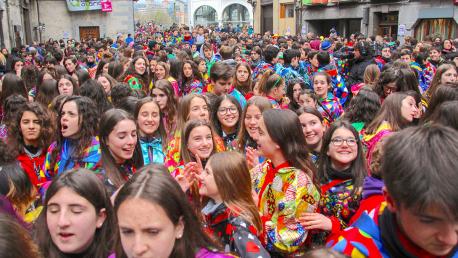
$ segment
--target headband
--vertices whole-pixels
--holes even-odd
[[[275,82],[273,86],[273,88],[276,87],[279,82],[282,78],[280,75],[277,80]]]

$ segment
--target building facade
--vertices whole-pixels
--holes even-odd
[[[126,0],[106,1],[111,3],[111,8],[108,9],[103,5],[106,0],[0,0],[0,46],[9,48],[22,45],[46,41],[51,38],[54,39],[75,39],[79,41],[84,38],[92,38],[107,37],[116,38],[118,33],[125,34],[134,32],[134,2],[130,0]]]
[[[296,0],[251,0],[251,2],[255,7],[255,12],[254,16],[256,21],[254,25],[255,32],[264,32],[269,31],[275,34],[286,35],[295,35],[298,28],[297,24],[297,20],[300,15],[298,5],[299,2]]]
[[[35,23],[31,26],[36,26],[40,23],[45,25],[45,30],[41,30],[41,38],[43,42],[51,38],[55,39],[68,38],[72,38],[78,40],[85,38],[93,38],[108,37],[115,38],[118,33],[126,34],[134,32],[134,16],[133,1],[129,0],[121,0],[111,1],[112,6],[111,11],[102,10],[101,0],[92,0],[88,1],[74,0],[59,1],[51,0],[33,0],[40,3],[36,5],[32,5],[32,19]]]
[[[447,38],[453,38],[458,37],[458,0],[249,0],[255,7],[255,20],[254,27],[256,32],[261,33],[269,31],[283,35],[313,32],[325,36],[329,35],[333,27],[339,35],[349,37],[352,33],[359,32],[369,36],[378,35],[389,36],[402,41],[404,37],[411,36],[421,40],[428,35],[440,35]]]
[[[188,2],[189,8],[189,23],[191,26],[202,25],[206,26],[213,25],[225,26],[232,25],[233,27],[247,25],[253,25],[253,7],[245,0],[215,0],[211,1],[205,0],[191,0]]]
[[[440,35],[446,38],[454,38],[458,36],[457,32],[458,28],[458,6],[455,5],[458,1],[454,0],[400,0],[396,1],[382,0],[303,0],[302,5],[302,28],[308,32],[314,32],[320,35],[329,35],[330,29],[335,28],[338,34],[348,37],[351,33],[360,32],[369,36],[378,35],[389,36],[402,41],[404,37],[411,36],[420,40],[429,35]]]
[[[0,45],[2,48],[6,48],[10,49],[11,47],[18,46],[32,41],[32,31],[30,15],[32,2],[28,0],[0,0]]]

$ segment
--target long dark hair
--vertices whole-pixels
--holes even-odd
[[[2,90],[0,92],[0,103],[3,107],[7,98],[12,95],[20,95],[27,99],[28,95],[24,81],[14,73],[7,73],[3,78],[2,86]]]
[[[162,91],[167,97],[167,104],[165,108],[165,110],[161,111],[163,115],[167,117],[167,120],[166,129],[168,133],[173,129],[177,121],[177,112],[178,104],[177,99],[174,93],[174,90],[170,82],[166,79],[162,79],[155,82],[154,87]]]
[[[181,75],[181,82],[180,86],[181,92],[185,92],[184,91],[187,87],[190,84],[194,81],[197,80],[201,82],[203,84],[202,80],[203,81],[201,73],[198,71],[198,67],[193,61],[189,60],[185,60],[182,64]],[[185,64],[189,64],[191,66],[192,70],[192,75],[190,78],[186,78],[183,71],[185,70],[183,69]]]
[[[50,79],[46,80],[43,80],[43,81],[37,89],[38,89],[35,101],[47,107],[49,106],[54,98],[59,95],[59,93],[57,89],[57,81],[54,79]]]
[[[431,121],[433,121],[433,123],[436,123],[448,126],[453,128],[458,131],[458,100],[454,100],[452,101],[446,101],[444,102],[437,108],[436,109],[431,117]]]
[[[241,123],[242,109],[238,101],[232,96],[227,94],[223,94],[225,95],[218,96],[215,101],[212,108],[211,109],[211,117],[213,124],[214,127],[219,136],[223,137],[223,132],[222,127],[217,115],[219,107],[224,100],[228,100],[233,104],[236,106],[239,116],[239,118],[235,126],[236,130],[236,133],[238,133],[240,129]]]
[[[331,167],[331,160],[327,153],[329,150],[329,146],[331,143],[332,137],[335,131],[340,128],[344,128],[350,131],[353,135],[357,142],[358,151],[356,159],[352,163],[350,168],[352,176],[352,181],[354,186],[353,193],[357,192],[362,185],[365,177],[367,174],[365,156],[363,149],[363,146],[359,137],[359,135],[355,128],[347,121],[335,121],[327,131],[324,136],[320,155],[320,159],[317,173],[320,183],[326,183],[330,179],[328,174]]]
[[[301,79],[294,79],[290,81],[289,80],[286,90],[286,94],[289,99],[290,99],[289,108],[290,109],[293,111],[299,110],[300,106],[294,98],[294,86],[297,84],[299,84],[301,88],[301,91],[307,89],[306,86],[305,82]]]
[[[371,88],[365,86],[359,91],[358,95],[354,96],[351,100],[349,105],[343,117],[351,123],[358,122],[363,122],[366,124],[370,123],[376,116],[381,107],[380,98],[378,94],[374,92]]]
[[[76,159],[81,159],[84,153],[84,151],[91,143],[92,139],[96,134],[98,126],[98,116],[96,107],[92,100],[87,97],[79,96],[68,96],[61,104],[59,108],[57,123],[56,127],[59,131],[61,127],[61,117],[62,107],[68,102],[75,102],[78,110],[79,123],[80,127],[79,133],[79,137],[75,142],[75,149],[73,150],[72,157]],[[50,160],[51,168],[54,168],[58,153],[60,153],[63,146],[64,139],[65,139],[62,135],[61,130],[57,135],[57,139],[56,146],[52,151]]]
[[[44,202],[43,209],[37,221],[35,233],[35,239],[40,248],[43,255],[50,258],[71,257],[69,255],[62,253],[52,241],[47,224],[47,205],[52,197],[64,188],[68,188],[89,202],[93,205],[97,214],[104,209],[106,214],[106,218],[102,226],[95,231],[94,239],[81,257],[83,258],[104,257],[108,257],[113,250],[114,242],[114,237],[117,231],[116,224],[116,219],[110,199],[101,180],[91,171],[85,169],[79,168],[61,174],[53,180],[46,192],[46,196]]]
[[[49,111],[40,104],[36,102],[32,102],[26,104],[23,108],[19,110],[15,120],[10,125],[8,131],[8,142],[12,148],[13,148],[19,153],[24,153],[24,141],[23,136],[21,132],[21,120],[23,115],[26,111],[34,113],[37,117],[39,121],[40,125],[40,131],[38,143],[37,147],[45,151],[46,151],[48,147],[54,138],[54,128]]]
[[[183,236],[175,241],[174,247],[170,257],[173,258],[194,258],[199,249],[204,248],[213,250],[217,247],[212,241],[207,234],[204,233],[198,218],[191,207],[186,196],[174,178],[168,173],[166,168],[162,165],[155,164],[146,167],[137,172],[122,188],[118,194],[114,202],[115,212],[118,213],[120,207],[124,201],[134,198],[140,198],[156,205],[160,206],[175,226],[182,220],[184,227]],[[119,244],[118,245],[116,257],[125,258],[126,256]],[[118,239],[120,237],[118,230]]]
[[[290,165],[301,170],[305,173],[316,183],[315,169],[309,157],[309,153],[307,149],[305,140],[298,116],[292,110],[286,110],[270,109],[264,111],[262,115],[268,134],[275,143],[279,145],[283,155]]]
[[[93,79],[89,79],[80,86],[80,95],[88,97],[93,100],[97,107],[98,114],[102,114],[113,106],[110,103],[102,85],[97,81]]]
[[[4,213],[0,213],[0,232],[3,232],[0,236],[0,257],[19,257],[38,258],[42,257],[37,246],[33,241],[29,233],[16,221],[10,216]]]
[[[387,97],[382,105],[380,110],[376,116],[370,124],[366,128],[365,134],[374,134],[378,128],[382,123],[387,122],[390,126],[393,131],[398,131],[404,128],[409,122],[404,118],[402,116],[401,112],[402,102],[405,98],[409,96],[406,92],[396,92],[391,94]]]
[[[234,77],[234,83],[233,83],[236,89],[238,90],[244,95],[252,91],[253,84],[252,79],[252,71],[250,65],[246,63],[242,62],[243,63],[238,63],[235,68]],[[245,67],[247,69],[248,73],[248,78],[246,82],[242,83],[237,79],[237,69],[242,66]]]
[[[434,93],[429,100],[429,105],[427,110],[424,116],[423,117],[423,121],[429,121],[432,115],[435,111],[443,102],[448,101],[458,100],[458,88],[456,85],[450,84],[442,84],[437,87]]]
[[[18,220],[22,223],[24,222],[19,217],[25,215],[26,210],[35,199],[36,191],[34,192],[34,187],[26,173],[23,170],[18,162],[16,162],[15,157],[16,152],[7,146],[7,144],[0,140],[0,166],[1,170],[0,177],[0,195],[7,199],[13,206],[17,212],[15,215],[19,215]],[[25,222],[23,226],[27,226]]]
[[[101,158],[102,164],[108,177],[117,189],[126,182],[126,181],[122,175],[123,173],[119,165],[115,161],[110,151],[107,143],[109,134],[113,131],[114,127],[121,121],[126,120],[130,120],[136,123],[132,115],[125,111],[120,109],[110,109],[102,115],[100,122],[99,138],[100,140]],[[136,146],[132,159],[126,161],[126,163],[134,166],[135,167],[139,167],[143,165],[143,160],[141,156],[141,152],[138,151],[138,139]]]
[[[119,62],[115,61],[111,61],[108,66],[108,74],[114,78],[115,80],[119,81],[121,76],[122,76],[123,72],[123,65]]]

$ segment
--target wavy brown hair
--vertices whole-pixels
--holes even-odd
[[[38,142],[38,147],[44,151],[46,151],[48,147],[54,138],[54,125],[51,118],[49,111],[40,104],[36,102],[32,102],[26,104],[18,113],[15,120],[9,125],[8,134],[8,144],[18,153],[24,153],[24,141],[23,136],[21,130],[21,120],[25,112],[30,112],[34,113],[37,117],[39,121],[40,127],[40,132]]]
[[[75,148],[72,154],[72,158],[77,159],[77,160],[82,158],[85,150],[91,143],[92,137],[96,136],[97,131],[98,127],[98,118],[97,109],[93,101],[87,97],[79,96],[67,96],[64,100],[60,106],[57,119],[57,125],[56,127],[59,132],[57,135],[57,139],[56,146],[52,151],[50,160],[51,168],[54,168],[57,160],[57,156],[61,151],[65,139],[62,135],[60,130],[61,126],[61,117],[62,107],[68,102],[75,102],[78,110],[78,117],[79,121],[80,129],[78,133],[79,137],[75,142],[76,144]]]

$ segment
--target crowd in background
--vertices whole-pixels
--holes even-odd
[[[290,257],[456,257],[458,250],[458,194],[456,185],[458,145],[458,88],[457,84],[458,40],[429,36],[421,41],[407,36],[401,43],[388,36],[367,37],[357,32],[346,39],[333,29],[327,36],[311,33],[299,36],[254,33],[251,27],[223,28],[174,26],[166,30],[151,22],[137,25],[135,35],[117,35],[116,39],[57,40],[0,50],[1,91],[0,96],[0,226],[2,246],[0,256],[13,253],[20,257]]]

